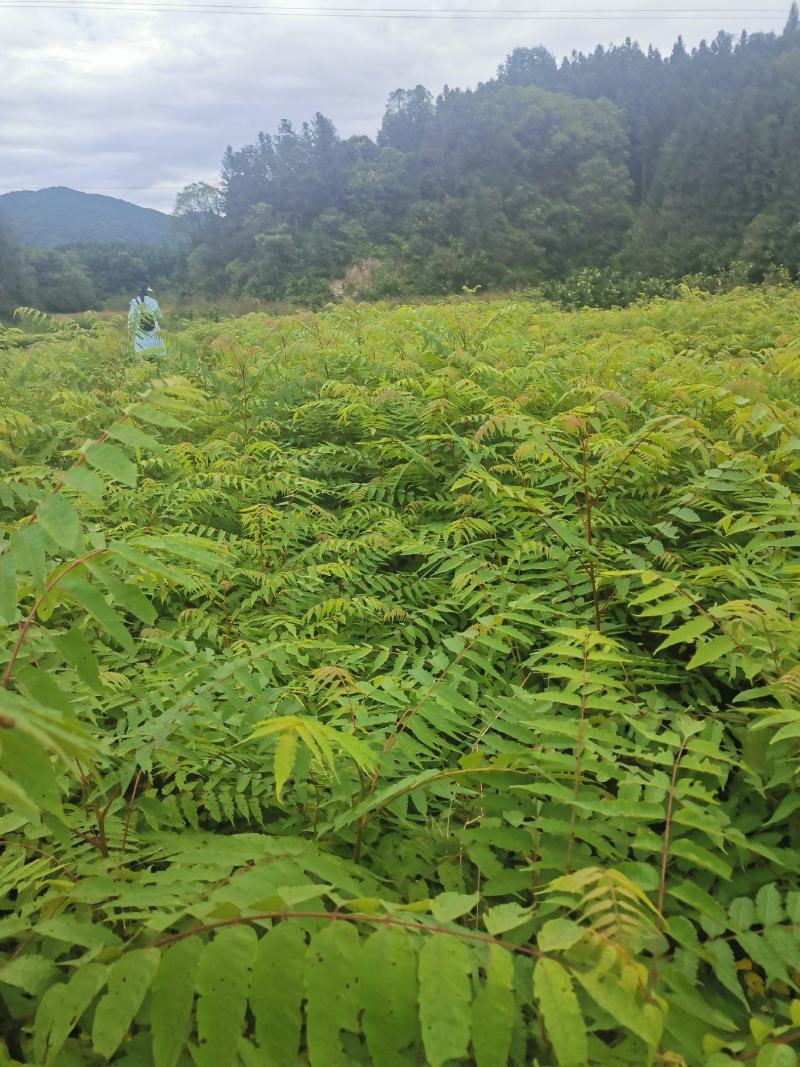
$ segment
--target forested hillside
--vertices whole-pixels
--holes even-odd
[[[43,248],[51,248],[74,242],[108,243],[118,241],[136,245],[157,245],[166,242],[169,218],[163,213],[108,196],[84,193],[63,186],[39,190],[11,192],[0,196],[0,216],[21,244]]]
[[[778,266],[796,275],[800,267],[800,23],[795,4],[782,34],[722,34],[689,52],[679,40],[669,56],[631,42],[568,57],[560,63],[542,48],[517,48],[498,69],[496,77],[472,89],[446,89],[435,99],[422,85],[392,93],[376,141],[365,135],[341,139],[330,119],[319,113],[299,129],[284,121],[277,131],[224,154],[218,187],[196,182],[178,196],[179,231],[192,247],[169,258],[137,253],[138,262],[176,293],[213,301],[230,296],[319,304],[342,292],[367,297],[438,294],[469,288],[572,285],[588,299],[609,303],[652,288],[644,279],[720,274],[736,263],[737,276],[758,281]],[[31,282],[31,258],[19,252],[19,266],[0,268],[0,310],[27,292],[52,309],[82,306],[130,286],[131,264],[76,245],[62,265],[69,277],[60,288]]]
[[[716,272],[742,259],[755,277],[778,263],[796,272],[800,264],[800,32],[794,7],[783,35],[758,34],[735,41],[726,33],[688,53],[680,40],[668,57],[630,42],[558,62],[543,49],[518,48],[499,69],[496,78],[471,90],[446,90],[435,100],[422,86],[392,94],[375,144],[364,136],[340,140],[329,120],[319,115],[299,132],[285,122],[275,135],[261,135],[255,144],[225,153],[218,201],[206,196],[188,272],[192,284],[210,292],[230,291],[272,298],[328,293],[328,282],[359,260],[369,260],[354,278],[356,290],[370,295],[453,291],[462,287],[522,285],[563,278],[582,267],[612,267],[626,275],[675,277],[694,272]]]
[[[65,188],[53,188],[30,192],[15,192],[0,196],[0,314],[8,313],[20,305],[40,307],[51,311],[78,311],[96,306],[108,297],[136,287],[146,275],[176,276],[183,261],[179,237],[169,216],[112,197],[86,194]]]
[[[169,245],[143,246],[125,242],[66,245],[58,248],[28,248],[18,242],[3,223],[0,216],[0,315],[10,315],[18,306],[31,306],[50,311],[64,312],[84,310],[96,307],[109,297],[133,292],[145,277],[177,279],[185,268],[185,257],[180,248]]]

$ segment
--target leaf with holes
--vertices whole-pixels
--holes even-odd
[[[112,1057],[128,1032],[159,967],[161,955],[157,948],[135,949],[125,954],[109,968],[107,991],[100,1000],[95,1011],[92,1033],[93,1050],[100,1056],[108,1060]]]
[[[588,1046],[585,1022],[569,974],[559,962],[544,956],[537,961],[534,972],[534,993],[542,1014],[548,1037],[553,1047],[558,1067],[584,1067],[588,1062]]]
[[[312,939],[308,952],[305,976],[305,988],[307,1000],[307,1039],[310,1067],[349,1067],[349,1058],[342,1047],[341,1032],[359,1033],[358,1015],[359,1011],[358,982],[361,949],[358,933],[350,923],[332,922],[324,926]]]
[[[266,1067],[280,1067],[284,1064],[295,1062],[299,1054],[303,1019],[302,1010],[306,956],[306,932],[297,922],[286,921],[277,925],[260,939],[256,953],[250,997],[251,1009],[255,1018],[255,1033],[260,1052]]]
[[[175,1067],[189,1037],[199,961],[203,948],[203,942],[195,936],[178,942],[164,951],[152,985],[151,1027],[153,1060],[155,1067]]]
[[[364,1006],[363,1027],[371,1060],[376,1067],[404,1067],[414,1055],[419,1039],[419,1026],[417,1014],[417,948],[410,934],[403,929],[384,927],[377,930],[365,941],[362,952],[360,979],[360,998]]]
[[[225,1062],[243,1031],[257,943],[256,933],[249,927],[242,925],[220,930],[204,947],[199,960],[197,980],[198,1002],[196,1012],[199,1047],[196,1054],[198,1067],[216,1067]]]
[[[459,939],[443,936],[433,936],[426,940],[421,950],[419,960],[419,1007],[424,1047],[431,1067],[440,1067],[449,1059],[458,1059],[466,1055],[471,1035],[471,1003],[472,997],[470,980],[473,964],[467,948]]]

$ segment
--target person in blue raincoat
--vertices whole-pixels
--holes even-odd
[[[152,295],[152,290],[148,283],[143,283],[130,303],[128,319],[128,328],[133,338],[135,353],[152,350],[152,355],[164,354],[165,346],[158,319],[159,305]]]

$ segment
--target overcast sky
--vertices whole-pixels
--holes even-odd
[[[310,0],[313,8],[339,9],[335,16],[300,16],[300,0],[282,0],[288,14],[232,14],[238,0],[143,0],[140,8],[126,0],[87,0],[71,10],[51,8],[71,0],[0,0],[3,27],[0,49],[0,192],[60,185],[100,192],[170,211],[177,190],[192,179],[215,180],[224,146],[251,143],[260,130],[271,131],[283,116],[299,123],[319,109],[333,120],[341,134],[376,133],[389,91],[422,83],[436,94],[444,84],[465,88],[494,75],[497,66],[515,46],[544,45],[559,56],[630,37],[668,50],[680,32],[689,46],[723,28],[732,32],[782,29],[790,0],[729,0],[574,0],[440,0],[433,6],[415,0]],[[539,13],[536,20],[345,18],[342,8],[386,9],[394,2],[395,10]],[[224,9],[217,13],[153,11],[156,5],[199,7]],[[241,0],[238,6],[267,6],[280,0]]]

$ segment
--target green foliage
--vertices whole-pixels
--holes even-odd
[[[800,440],[796,290],[781,286],[714,296],[684,289],[681,300],[571,315],[532,301],[389,309],[345,304],[318,315],[193,322],[176,331],[159,366],[129,355],[122,323],[57,324],[28,314],[39,339],[6,347],[0,369],[0,874],[6,902],[0,924],[1,1039],[7,1061],[44,1065],[366,1064],[529,1065],[790,1063],[800,1021],[798,851]]]

